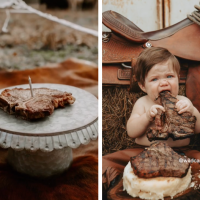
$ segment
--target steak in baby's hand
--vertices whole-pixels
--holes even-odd
[[[183,139],[190,137],[194,134],[196,119],[197,118],[190,113],[188,112],[181,113],[183,114],[178,114],[178,113],[175,107],[176,103],[178,99],[174,97],[171,93],[167,91],[164,91],[160,93],[161,102],[164,108],[165,108],[165,112],[161,111],[162,110],[158,109],[158,113],[155,118],[154,125],[154,126],[149,128],[147,131],[147,136],[149,140],[149,141],[158,140],[166,140],[169,138],[167,137],[172,137],[174,140]],[[162,125],[158,127],[158,123]]]
[[[138,177],[143,178],[150,178],[162,176],[163,177],[178,177],[180,178],[184,177],[187,173],[190,165],[189,162],[179,162],[180,159],[187,159],[175,152],[172,148],[168,146],[168,144],[160,142],[155,142],[149,147],[142,152],[136,156],[131,158],[130,162],[134,172]]]

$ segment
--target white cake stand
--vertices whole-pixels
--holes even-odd
[[[72,153],[72,148],[77,148],[82,144],[86,145],[92,140],[98,139],[98,101],[96,97],[89,93],[81,89],[71,86],[56,84],[32,84],[32,88],[39,88],[44,87],[52,89],[57,89],[61,91],[65,91],[71,93],[77,99],[73,105],[68,105],[64,108],[55,109],[51,116],[35,121],[28,121],[17,118],[13,115],[9,115],[2,110],[0,110],[0,147],[9,149],[7,160],[12,167],[19,172],[33,176],[45,178],[62,172],[68,168],[73,160]],[[29,84],[25,85],[20,85],[8,88],[29,88]],[[3,88],[0,93],[4,90]]]

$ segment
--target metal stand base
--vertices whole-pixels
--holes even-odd
[[[39,150],[35,152],[31,152],[26,150],[18,151],[14,150],[11,148],[9,148],[7,160],[10,165],[17,171],[28,175],[41,178],[45,178],[61,173],[67,169],[70,165],[72,161],[73,157],[72,156],[72,150],[70,147],[66,147],[58,150],[54,150],[50,152],[44,152],[40,150]]]

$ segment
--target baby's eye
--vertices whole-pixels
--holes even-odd
[[[155,78],[153,79],[151,80],[153,81],[157,81],[159,79]]]
[[[167,78],[172,78],[173,76],[172,75],[168,75]]]

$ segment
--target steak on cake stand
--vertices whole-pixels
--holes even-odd
[[[10,115],[2,110],[0,110],[0,147],[4,148],[8,148],[8,153],[7,162],[17,171],[32,176],[44,178],[52,176],[61,173],[67,169],[73,161],[72,148],[78,148],[81,144],[86,145],[92,140],[96,140],[98,136],[98,101],[96,97],[82,89],[70,86],[57,84],[32,84],[33,88],[45,88],[56,89],[65,92],[71,92],[76,99],[73,105],[68,105],[64,108],[57,108],[51,115],[44,118],[33,121],[29,121],[17,118],[13,115]],[[10,87],[7,89],[18,88],[29,88],[29,84],[25,85],[22,85]],[[3,88],[0,92],[4,90]]]

